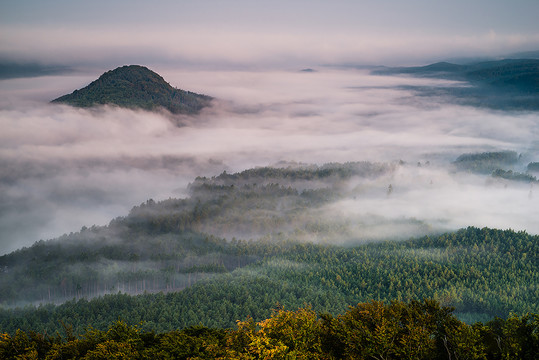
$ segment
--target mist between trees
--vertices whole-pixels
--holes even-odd
[[[231,326],[235,320],[249,315],[256,319],[265,317],[276,302],[294,308],[308,302],[318,311],[341,312],[350,304],[373,299],[417,300],[428,297],[454,307],[461,318],[471,322],[495,316],[508,316],[511,311],[521,313],[538,311],[534,300],[538,295],[534,278],[537,274],[537,265],[532,255],[537,252],[537,237],[523,232],[471,228],[439,235],[443,230],[416,218],[395,218],[366,213],[354,213],[348,218],[337,211],[339,206],[375,200],[383,209],[401,197],[399,182],[394,182],[399,172],[407,168],[418,169],[417,164],[360,162],[319,166],[298,164],[279,168],[258,168],[232,174],[224,173],[213,178],[198,177],[188,186],[190,194],[187,198],[158,201],[149,200],[133,208],[127,216],[114,219],[105,227],[94,226],[50,241],[40,241],[32,246],[0,257],[3,306],[70,301],[57,307],[28,308],[12,312],[6,309],[2,316],[5,326],[13,326],[56,331],[58,325],[54,319],[67,319],[77,327],[87,323],[104,325],[120,314],[148,323],[149,328],[183,327],[199,323],[215,326]],[[97,311],[87,319],[76,320],[67,314],[75,309],[116,302],[123,305],[106,316]],[[166,295],[167,300],[158,311],[163,316],[147,311],[153,301],[161,302]],[[396,241],[399,230],[402,237],[417,231],[416,239]],[[140,295],[132,300],[120,294]],[[105,295],[88,303],[88,298]],[[382,242],[382,235],[392,240]]]

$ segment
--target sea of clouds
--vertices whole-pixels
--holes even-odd
[[[505,112],[456,105],[446,98],[419,96],[401,86],[467,86],[461,83],[440,80],[370,75],[366,70],[320,67],[313,72],[303,72],[298,69],[283,71],[253,71],[183,70],[166,67],[154,69],[175,87],[214,96],[214,105],[195,116],[176,116],[108,107],[80,109],[48,102],[54,98],[85,86],[101,73],[74,73],[69,75],[5,80],[0,81],[0,230],[0,253],[6,253],[39,240],[53,238],[86,226],[107,224],[113,217],[126,215],[131,207],[152,198],[156,200],[187,196],[187,186],[197,175],[209,176],[287,161],[315,164],[354,161],[392,162],[402,160],[405,164],[371,196],[345,200],[329,205],[327,211],[351,218],[367,216],[395,220],[414,218],[439,229],[455,229],[469,225],[508,228],[538,233],[539,194],[535,195],[532,184],[495,181],[488,176],[457,172],[451,164],[461,153],[510,150],[522,155],[515,171],[523,171],[526,163],[539,160],[539,113]],[[389,198],[385,192],[389,180],[394,190]],[[406,236],[406,228],[399,227],[400,237]],[[387,231],[387,236],[395,236],[395,231]],[[388,229],[380,226],[382,235]]]

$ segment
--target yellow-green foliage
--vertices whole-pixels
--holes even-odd
[[[468,325],[460,321],[453,315],[452,310],[432,300],[420,302],[414,301],[407,303],[396,301],[389,303],[374,301],[359,304],[341,315],[335,317],[329,314],[318,314],[308,306],[294,311],[287,311],[281,308],[274,311],[271,317],[259,322],[249,319],[238,322],[235,329],[213,329],[200,326],[158,334],[151,332],[142,332],[137,326],[130,326],[121,321],[112,324],[107,331],[90,329],[78,338],[68,332],[65,338],[58,336],[52,337],[31,332],[17,331],[15,335],[0,334],[0,359],[221,359],[418,359],[534,359],[539,350],[539,315],[512,316],[506,320],[497,318],[485,324],[479,323]]]

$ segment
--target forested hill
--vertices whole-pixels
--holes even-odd
[[[78,107],[89,107],[106,104],[129,108],[138,108],[148,110],[155,110],[159,108],[164,108],[174,114],[193,114],[198,112],[203,108],[209,105],[212,97],[174,88],[159,75],[145,67],[137,65],[130,65],[117,68],[105,73],[87,86],[70,94],[62,96],[52,101],[54,103],[63,103]]]
[[[393,75],[398,74],[446,79],[466,82],[473,86],[437,86],[431,87],[413,86],[408,88],[416,90],[419,94],[427,96],[438,96],[442,95],[449,96],[464,104],[478,106],[484,106],[504,110],[539,110],[539,59],[505,59],[505,60],[481,62],[461,65],[443,62],[417,67],[405,67],[379,68],[372,72],[381,75]]]
[[[395,170],[395,164],[362,163],[330,164],[322,166],[304,166],[292,168],[258,168],[235,174],[224,173],[214,178],[198,178],[189,186],[190,196],[183,199],[170,199],[158,202],[151,200],[133,208],[127,216],[112,220],[108,226],[84,228],[80,231],[49,241],[41,241],[31,246],[0,257],[0,303],[11,304],[21,301],[59,301],[79,297],[88,297],[120,291],[135,294],[145,291],[178,290],[190,285],[199,279],[215,273],[227,272],[266,256],[266,252],[253,247],[249,249],[232,239],[286,239],[290,237],[300,241],[332,241],[338,238],[345,240],[351,238],[352,229],[362,224],[353,224],[328,218],[320,208],[351,193],[345,183],[353,178],[367,183],[378,181],[380,194],[384,197],[387,186],[386,177]]]

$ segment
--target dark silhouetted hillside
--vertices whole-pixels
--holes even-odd
[[[407,88],[417,91],[419,95],[432,95],[436,96],[445,95],[457,100],[457,102],[468,105],[487,107],[502,110],[539,110],[539,59],[507,59],[503,60],[480,62],[460,65],[442,62],[420,67],[410,67],[378,68],[372,73],[382,75],[393,75],[402,74],[423,77],[446,79],[466,82],[473,86],[449,86],[445,87],[421,86],[412,86]]]
[[[155,110],[163,107],[174,114],[192,114],[197,113],[203,108],[209,105],[212,97],[174,88],[159,75],[145,67],[137,65],[130,65],[121,67],[107,72],[84,88],[77,90],[70,94],[62,96],[51,102],[58,103],[63,103],[78,107],[89,107],[108,104],[128,108],[138,108],[148,110]]]

